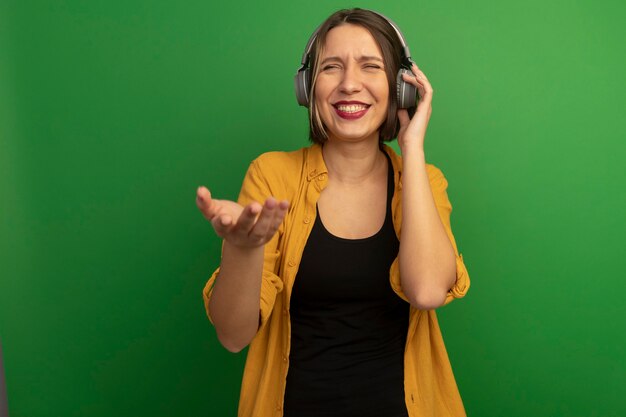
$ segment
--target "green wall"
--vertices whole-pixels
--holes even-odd
[[[220,242],[194,205],[195,187],[205,183],[218,197],[235,198],[249,161],[263,151],[296,149],[307,144],[306,111],[296,105],[292,79],[310,32],[333,10],[355,4],[335,1],[253,3],[194,1],[0,1],[0,327],[11,416],[234,416],[244,356],[222,350],[204,313],[200,289],[218,261]],[[427,159],[445,172],[453,205],[453,228],[473,282],[468,297],[440,310],[440,321],[461,393],[470,416],[626,416],[626,313],[624,293],[625,122],[626,6],[623,1],[401,1],[359,3],[390,16],[403,30],[415,59],[435,86],[434,110],[426,140]]]

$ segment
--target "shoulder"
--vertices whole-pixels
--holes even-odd
[[[299,186],[303,179],[307,157],[310,148],[303,148],[298,150],[289,152],[281,151],[274,151],[261,154],[252,161],[247,171],[245,183],[262,184],[269,194],[279,198],[288,198]]]
[[[298,150],[289,152],[281,151],[273,151],[264,153],[260,155],[252,161],[252,165],[256,165],[257,168],[271,172],[276,168],[281,168],[281,170],[292,168],[301,165],[304,160],[306,152],[308,148],[303,148]]]
[[[280,180],[286,178],[293,178],[302,171],[302,168],[306,159],[307,147],[302,149],[287,152],[283,151],[274,151],[263,153],[253,160],[250,165],[250,170],[256,174],[262,176],[268,180]]]

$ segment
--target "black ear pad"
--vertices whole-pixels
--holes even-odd
[[[403,73],[413,76],[413,74],[409,69],[402,68],[398,71],[396,87],[397,85],[397,98],[398,108],[404,109],[416,106],[417,102],[417,88],[414,86],[404,81],[402,77]]]
[[[300,106],[309,107],[310,99],[310,80],[311,80],[309,68],[305,68],[297,71],[297,72],[294,78],[296,97]]]

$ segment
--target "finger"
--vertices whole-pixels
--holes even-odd
[[[429,95],[428,90],[432,91],[432,88],[429,83],[425,78],[421,78],[419,75],[415,75],[403,74],[403,79],[408,83],[416,87],[420,101],[425,97],[423,96]]]
[[[400,124],[401,128],[405,126],[410,122],[410,118],[407,110],[405,109],[398,109],[398,117]]]
[[[196,201],[200,203],[205,203],[203,202],[208,201],[211,199],[211,195],[209,190],[205,187],[200,185],[197,189],[196,194]]]
[[[277,231],[282,223],[287,213],[289,207],[289,203],[285,200],[280,202],[272,222],[267,232],[267,240],[271,239]]]
[[[262,241],[267,238],[268,231],[273,222],[275,215],[276,215],[279,204],[274,198],[271,197],[266,200],[263,209],[252,229],[250,230],[249,235],[254,241],[258,242]]]
[[[211,223],[217,235],[223,238],[229,233],[230,233],[234,226],[232,217],[226,214],[222,214],[224,215],[219,215],[214,217],[211,221]]]
[[[254,225],[259,214],[262,210],[262,206],[258,202],[254,202],[245,206],[237,220],[234,231],[241,236],[247,236],[249,232]]]
[[[417,104],[419,108],[422,103],[427,103],[428,106],[432,101],[432,94],[433,92],[432,87],[426,85],[418,82],[414,80],[412,84],[416,86],[418,96],[418,100]]]
[[[196,199],[196,204],[199,209],[208,220],[211,220],[215,216],[216,212],[211,195],[210,191],[205,187],[201,186],[197,188]]]
[[[411,70],[413,73],[413,77],[409,75],[407,81],[413,81],[410,79],[414,78],[413,79],[419,84],[426,86],[430,85],[430,82],[424,72],[418,68],[416,64],[411,65]]]
[[[421,103],[425,101],[429,101],[430,100],[430,96],[427,92],[425,87],[422,85],[418,85],[417,90],[418,90],[419,102]]]
[[[415,86],[419,85],[416,75],[406,74],[408,73],[403,73],[402,76],[404,81],[410,84]]]
[[[430,96],[432,96],[433,90],[431,85],[429,81],[424,72],[419,69],[416,64],[412,64],[412,70],[415,75],[415,78],[418,83],[418,89],[420,93],[420,97],[427,99],[425,100],[430,100]]]
[[[411,67],[411,70],[415,75],[418,79],[423,80],[427,80],[427,78],[424,72],[414,63],[413,64]]]

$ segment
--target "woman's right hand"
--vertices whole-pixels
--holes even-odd
[[[230,244],[242,248],[254,248],[262,246],[270,240],[277,231],[285,216],[289,205],[287,201],[279,202],[270,196],[263,205],[254,202],[244,207],[234,201],[212,199],[210,192],[206,187],[200,186],[197,191],[196,204],[206,219],[210,221],[217,235],[224,239]]]

